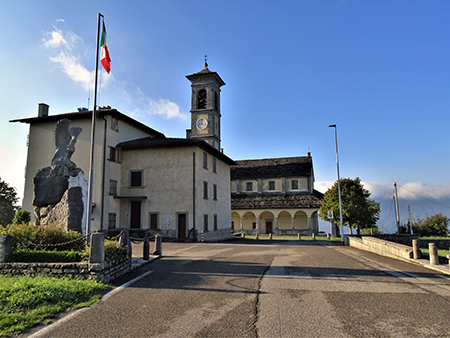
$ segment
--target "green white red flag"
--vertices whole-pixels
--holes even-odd
[[[111,60],[109,54],[109,52],[107,42],[106,31],[104,21],[103,24],[103,28],[101,37],[101,41],[100,45],[101,49],[101,62],[104,68],[107,72],[108,73],[110,73],[111,68],[110,64]]]

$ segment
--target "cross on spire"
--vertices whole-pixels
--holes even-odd
[[[204,56],[205,60],[204,67],[207,68],[208,66],[207,59],[207,55]]]

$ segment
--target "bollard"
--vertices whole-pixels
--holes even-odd
[[[153,255],[157,255],[162,256],[162,237],[160,235],[156,235],[155,238],[155,252],[154,250]]]
[[[412,240],[413,248],[413,259],[418,259],[422,256],[421,255],[419,247],[419,241],[417,239],[413,239],[415,240]]]
[[[242,232],[241,234],[241,238],[245,239],[245,232]]]
[[[91,233],[90,243],[89,264],[92,266],[94,271],[99,271],[103,270],[105,259],[104,241],[104,237],[102,233]]]
[[[269,240],[272,240],[272,233],[269,233]]]
[[[0,263],[2,263],[9,262],[11,258],[12,252],[12,242],[13,238],[10,235],[6,234],[0,237]]]
[[[315,233],[312,233],[312,239],[315,240],[316,240],[315,235]]]
[[[330,233],[327,233],[327,240],[331,240],[331,236]]]
[[[301,239],[301,235],[302,234],[298,233],[298,238],[299,242]]]
[[[143,245],[143,259],[145,260],[149,260],[150,248],[149,240],[148,235],[149,234],[145,234]]]
[[[437,248],[436,243],[429,243],[429,256],[430,264],[433,265],[439,265],[439,258],[437,252]]]
[[[259,233],[257,233],[256,236],[256,240],[259,240]]]
[[[202,231],[201,234],[201,241],[203,244],[204,240],[204,231]]]

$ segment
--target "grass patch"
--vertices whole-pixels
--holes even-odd
[[[438,249],[437,252],[438,252],[438,256],[444,257],[448,257],[446,256],[449,255],[449,250],[442,249]],[[428,255],[429,255],[429,249],[427,248],[420,248],[421,253]]]
[[[0,337],[6,337],[14,335],[24,330],[44,321],[49,322],[49,319],[59,312],[75,309],[88,306],[97,302],[101,299],[101,295],[111,289],[112,287],[97,281],[87,280],[76,280],[69,278],[39,277],[30,277],[24,276],[14,277],[0,276]]]

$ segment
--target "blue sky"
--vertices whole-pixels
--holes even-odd
[[[449,4],[448,0],[420,1],[413,0],[241,1],[134,1],[129,4],[116,1],[5,1],[0,2],[0,39],[2,74],[0,78],[0,178],[15,186],[22,195],[28,125],[7,122],[12,119],[37,115],[37,104],[42,101],[50,105],[50,114],[75,111],[78,107],[92,105],[97,19],[98,11],[105,16],[112,71],[101,75],[100,105],[109,105],[172,137],[184,137],[189,124],[190,83],[184,76],[201,70],[207,53],[209,69],[218,72],[226,83],[221,93],[222,127],[222,148],[232,159],[302,156],[311,151],[314,162],[317,189],[324,192],[336,179],[334,132],[328,125],[337,123],[341,177],[360,177],[376,200],[391,200],[394,181],[402,187],[399,194],[404,203],[433,200],[443,207],[437,211],[450,213],[449,21]],[[429,211],[421,210],[418,202],[416,217],[424,217]],[[382,214],[387,217],[390,205],[382,205]]]

